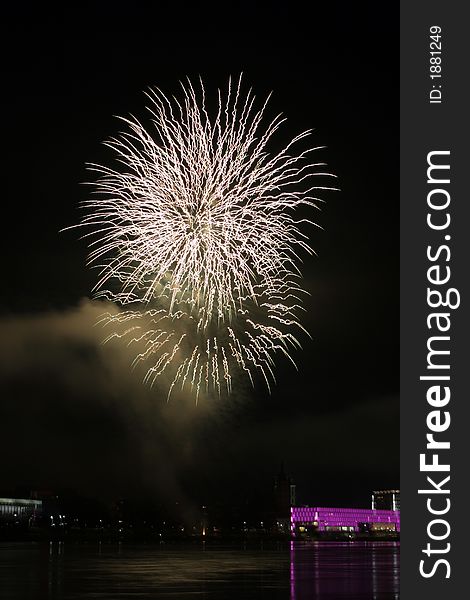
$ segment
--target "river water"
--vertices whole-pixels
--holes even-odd
[[[286,600],[375,600],[399,598],[399,542],[298,542],[243,545],[211,545],[207,543],[196,543],[192,545],[170,544],[85,543],[55,542],[48,543],[0,543],[0,599],[5,600],[65,600],[74,599],[125,600],[172,599],[249,600],[253,599]]]

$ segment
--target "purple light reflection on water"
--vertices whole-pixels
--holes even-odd
[[[290,600],[399,600],[399,542],[338,542],[312,541],[306,542],[292,541],[290,547]]]

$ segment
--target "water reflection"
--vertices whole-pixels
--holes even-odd
[[[227,600],[235,599],[304,600],[339,600],[346,598],[357,600],[399,599],[399,545],[395,543],[361,543],[299,542],[257,545],[215,546],[206,543],[184,546],[179,544],[145,545],[112,544],[107,542],[83,544],[51,542],[50,544],[34,543],[0,544],[0,587],[3,597],[13,600],[26,598],[35,599],[62,600],[99,598],[109,600],[137,598],[143,600],[157,598],[176,599],[190,597]]]
[[[313,599],[317,600],[330,599],[379,600],[383,599],[398,600],[399,596],[399,542],[309,542],[291,542],[290,551],[291,560],[290,577],[290,600],[300,600]]]

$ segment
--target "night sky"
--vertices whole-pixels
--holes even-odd
[[[22,485],[42,489],[73,489],[82,494],[108,499],[146,495],[167,503],[236,502],[266,496],[282,459],[296,484],[299,503],[369,506],[371,489],[399,486],[398,321],[398,5],[384,15],[375,3],[230,2],[212,6],[202,3],[102,2],[65,3],[60,9],[29,3],[2,9],[2,143],[4,152],[2,183],[2,289],[0,303],[0,487],[6,491]],[[280,360],[276,374],[278,383],[270,396],[260,384],[255,390],[240,383],[232,397],[194,404],[194,398],[177,397],[167,405],[165,393],[143,387],[140,374],[129,369],[130,356],[117,346],[102,346],[103,332],[94,325],[103,309],[89,298],[98,273],[86,267],[87,246],[77,230],[58,232],[80,220],[79,203],[89,195],[87,162],[110,164],[113,155],[101,143],[122,129],[114,115],[145,115],[143,90],[154,84],[169,93],[178,92],[179,79],[202,76],[208,89],[225,88],[229,76],[240,73],[261,99],[273,90],[269,114],[284,113],[289,119],[277,137],[279,145],[306,129],[314,128],[313,144],[328,146],[318,155],[338,177],[339,192],[324,193],[325,203],[315,217],[323,229],[312,230],[311,243],[318,256],[304,256],[304,285],[310,294],[304,323],[313,339],[302,338],[303,350],[294,355],[299,370]]]

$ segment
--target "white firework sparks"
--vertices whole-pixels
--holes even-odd
[[[333,175],[322,171],[323,164],[308,160],[315,147],[296,154],[293,147],[311,131],[302,132],[277,154],[269,154],[266,146],[284,120],[281,115],[265,123],[266,102],[256,111],[253,92],[242,95],[240,78],[234,85],[231,79],[225,97],[218,91],[218,108],[210,118],[203,83],[197,93],[190,81],[182,85],[183,99],[167,98],[158,88],[147,92],[152,127],[146,129],[136,118],[123,119],[128,130],[106,143],[120,160],[118,170],[93,164],[90,168],[99,173],[96,196],[84,203],[88,213],[80,225],[93,227],[89,262],[102,267],[95,293],[123,307],[118,315],[105,314],[104,321],[114,329],[107,339],[120,336],[136,348],[135,362],[147,362],[146,380],[152,384],[163,374],[170,375],[169,396],[175,385],[191,386],[197,399],[202,388],[230,391],[234,368],[245,371],[253,383],[254,372],[260,371],[269,387],[274,378],[274,357],[279,351],[290,358],[290,350],[300,346],[295,333],[302,328],[297,315],[301,307],[299,252],[313,253],[305,234],[300,231],[294,212],[301,204],[316,208],[318,190],[335,188],[313,185],[313,177]]]

